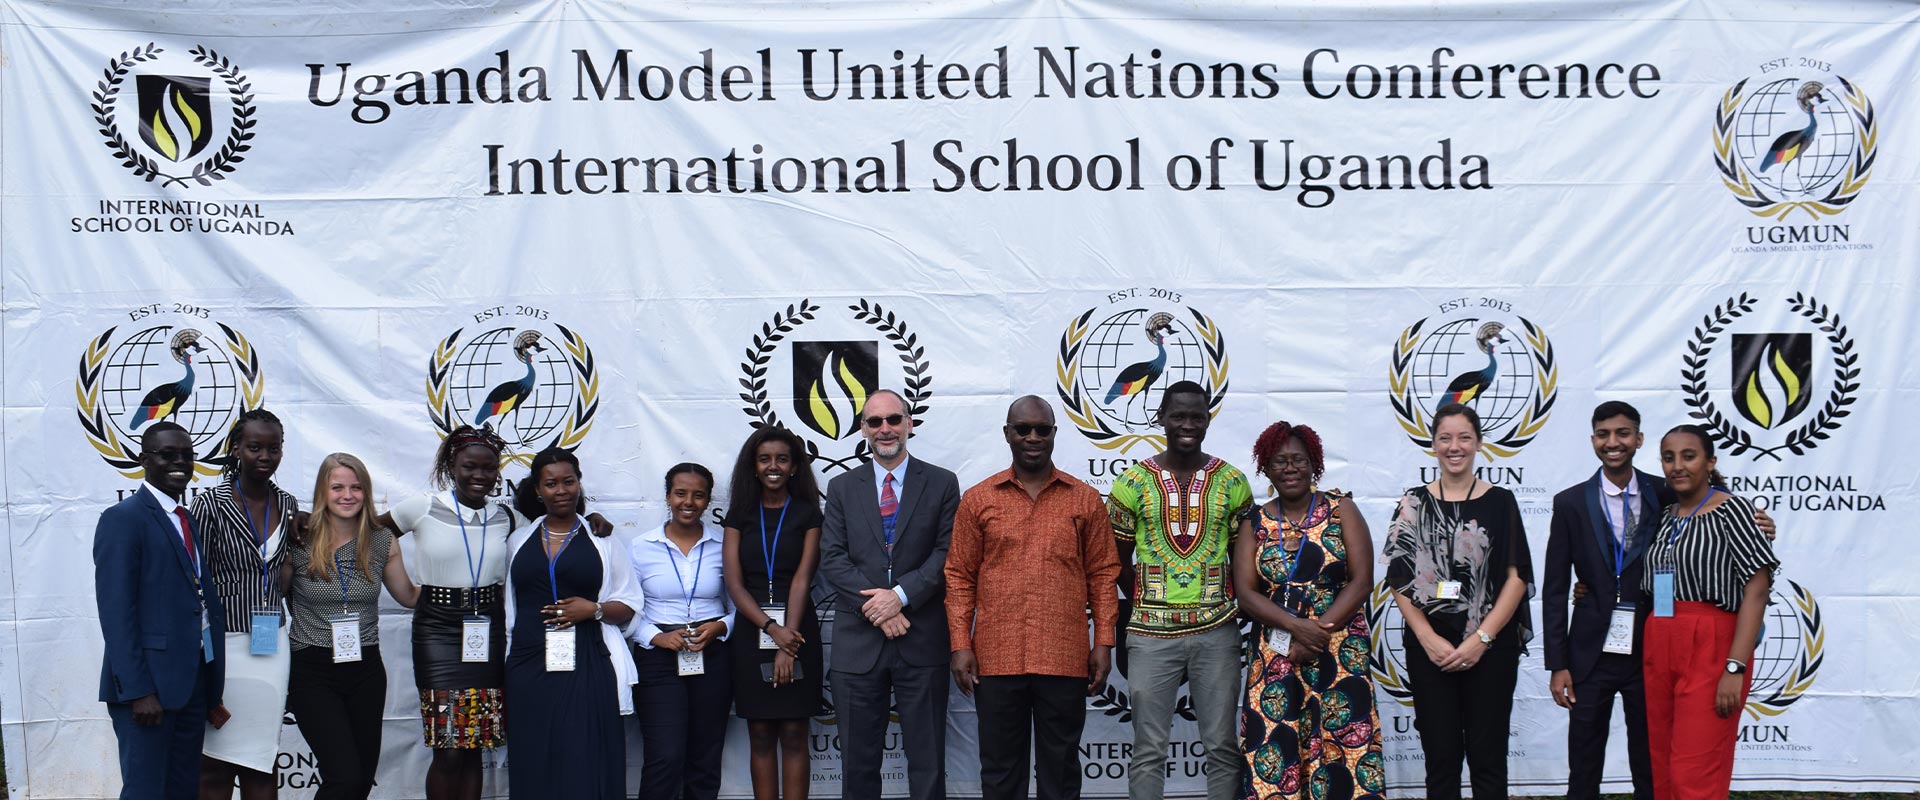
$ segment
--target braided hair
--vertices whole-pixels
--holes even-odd
[[[1315,430],[1305,425],[1295,425],[1285,421],[1277,421],[1266,428],[1256,440],[1253,449],[1254,466],[1257,471],[1264,472],[1267,462],[1277,454],[1289,438],[1299,441],[1303,447],[1309,462],[1311,480],[1317,483],[1325,470],[1323,443]]]
[[[235,479],[239,469],[237,451],[246,425],[252,421],[284,427],[278,417],[263,407],[256,407],[242,412],[231,426],[227,435],[221,476],[228,481]]]
[[[481,446],[491,451],[497,459],[506,449],[506,443],[490,426],[478,428],[468,425],[461,425],[443,439],[436,453],[431,474],[432,484],[439,489],[447,489],[453,485],[453,461],[458,452],[470,446]]]

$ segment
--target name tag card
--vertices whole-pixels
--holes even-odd
[[[1670,567],[1657,568],[1653,576],[1653,617],[1672,617],[1674,613],[1675,591],[1675,575]]]
[[[576,664],[576,631],[572,629],[550,629],[545,632],[545,667],[548,672],[563,672],[574,671]]]
[[[203,614],[201,621],[201,642],[204,662],[211,663],[214,659],[214,644],[209,623]]]
[[[1445,580],[1438,582],[1436,588],[1436,598],[1444,600],[1456,600],[1462,597],[1463,584],[1459,581]]]
[[[784,626],[786,617],[784,605],[771,604],[762,606],[763,612],[770,618],[771,624]],[[779,648],[768,630],[763,628],[759,634],[759,650],[774,650]]]
[[[1269,647],[1278,656],[1284,658],[1290,653],[1291,641],[1291,633],[1278,628],[1269,629],[1267,640]]]
[[[251,655],[262,656],[272,656],[278,653],[278,633],[282,617],[277,610],[257,610],[252,613],[249,642],[249,651]]]
[[[357,612],[329,617],[333,643],[333,663],[359,662],[362,658],[362,645],[360,631],[359,616]]]
[[[462,626],[462,663],[484,663],[490,661],[490,640],[491,628],[490,619],[483,617],[465,617]]]
[[[1634,607],[1630,604],[1616,607],[1612,613],[1606,640],[1603,646],[1603,652],[1632,655],[1634,643]]]
[[[704,651],[681,650],[678,654],[678,675],[682,677],[704,675],[705,671],[704,662]]]

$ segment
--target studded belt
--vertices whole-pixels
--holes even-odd
[[[501,587],[497,585],[486,585],[477,589],[463,587],[422,586],[421,600],[435,606],[464,609],[489,607],[501,600]]]

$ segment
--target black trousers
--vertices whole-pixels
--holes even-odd
[[[1081,795],[1081,778],[1078,746],[1085,723],[1086,678],[1042,675],[982,676],[975,691],[978,726],[980,773],[983,800],[1026,800],[1030,766],[1036,766],[1038,800],[1078,800]]]
[[[864,674],[830,670],[830,684],[842,746],[842,800],[869,800],[882,797],[881,767],[888,726],[890,696],[899,714],[902,740],[907,759],[909,797],[913,800],[944,800],[947,703],[951,677],[947,666],[914,666],[901,659],[895,641],[884,642],[875,666]]]
[[[1603,653],[1589,673],[1573,685],[1575,703],[1571,711],[1567,738],[1569,770],[1567,797],[1571,800],[1598,800],[1603,776],[1606,745],[1609,737],[1615,693],[1619,695],[1624,704],[1629,764],[1633,782],[1635,800],[1654,800],[1640,656]]]
[[[678,652],[661,648],[635,648],[636,667],[635,708],[643,740],[641,784],[637,796],[641,800],[715,800],[720,789],[723,745],[733,695],[728,643],[716,640],[704,648],[704,675],[681,677],[678,673]],[[751,631],[735,635],[757,635]]]
[[[387,678],[378,646],[363,647],[361,661],[335,664],[330,647],[297,647],[291,652],[287,709],[294,714],[299,729],[314,754],[321,782],[314,800],[365,800],[373,790],[378,765]]]
[[[1415,711],[1415,723],[1424,752],[1426,797],[1430,800],[1458,800],[1461,796],[1461,772],[1463,755],[1469,770],[1475,799],[1508,798],[1508,750],[1513,693],[1517,680],[1519,655],[1517,650],[1488,650],[1473,668],[1457,673],[1442,672],[1429,658],[1411,633],[1405,638],[1405,654]]]

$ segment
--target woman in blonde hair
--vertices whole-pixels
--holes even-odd
[[[378,762],[386,680],[379,648],[378,601],[381,584],[402,606],[413,607],[421,590],[409,579],[393,532],[377,525],[370,503],[371,483],[367,467],[351,454],[335,453],[326,457],[318,470],[305,547],[292,549],[282,572],[282,584],[289,587],[292,657],[287,704],[315,757],[322,782],[315,800],[369,797]]]

